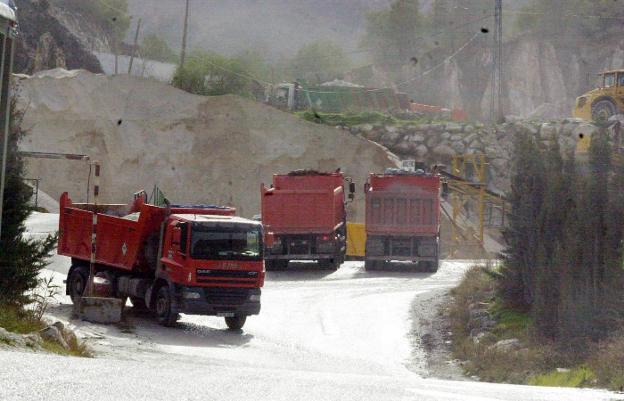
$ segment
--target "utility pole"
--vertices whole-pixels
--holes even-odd
[[[503,60],[503,47],[502,30],[503,26],[502,21],[502,0],[495,0],[495,24],[492,53],[493,55],[492,71],[491,94],[490,118],[492,122],[496,123],[503,122],[504,116],[502,106],[503,89],[502,86]]]
[[[10,84],[13,67],[13,63],[15,47],[15,42],[14,21],[2,21],[2,25],[8,26],[6,30],[2,35],[2,51],[0,69],[0,123],[0,128],[3,132],[2,159],[0,174],[0,237],[1,239],[4,197],[8,151],[8,146],[10,131]]]
[[[189,6],[190,0],[186,0],[185,11],[184,23],[183,28],[183,32],[182,45],[180,63],[180,67],[183,67],[185,62],[186,54],[187,40],[188,30],[189,10]]]
[[[142,20],[143,19],[139,18],[137,23],[137,27],[134,40],[132,52],[131,57],[129,62],[128,75],[131,75],[133,64],[134,58],[138,48],[138,40],[141,26]]]

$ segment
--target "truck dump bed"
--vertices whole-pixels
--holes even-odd
[[[368,235],[375,234],[409,234],[438,235],[440,221],[440,202],[439,198],[440,186],[440,178],[435,175],[426,175],[406,174],[400,175],[370,174],[370,187],[367,192],[366,211],[366,231]]]
[[[196,214],[235,215],[235,209],[215,207],[211,208],[188,206],[167,208],[146,204],[143,197],[137,197],[130,205],[116,204],[109,204],[97,205],[97,210],[94,204],[74,204],[66,192],[61,196],[60,203],[59,233],[58,254],[82,260],[90,260],[91,250],[91,238],[93,223],[93,213],[97,211],[96,249],[96,263],[110,266],[129,271],[133,270],[146,271],[150,268],[147,263],[144,253],[146,241],[151,237],[159,235],[161,224],[169,214]]]
[[[343,177],[342,173],[332,173],[330,174],[304,175],[273,175],[273,188],[267,188],[262,183],[261,192],[263,225],[272,233],[329,233],[344,221],[344,200]]]

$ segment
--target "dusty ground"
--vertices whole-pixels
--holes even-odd
[[[427,347],[415,338],[428,330],[419,328],[435,310],[439,295],[456,285],[471,262],[445,261],[436,274],[396,272],[365,272],[361,262],[346,262],[337,272],[317,271],[302,263],[290,271],[268,274],[264,289],[261,314],[249,319],[242,332],[227,331],[221,318],[183,315],[177,327],[164,329],[147,316],[130,316],[130,323],[123,326],[103,326],[72,320],[69,300],[62,294],[49,314],[73,326],[98,352],[97,358],[88,359],[0,350],[0,400],[88,401],[93,400],[306,400],[393,400],[443,401],[456,400],[481,401],[590,401],[624,399],[606,391],[530,387],[435,379],[427,361]],[[56,216],[36,214],[29,220],[29,230],[37,237],[55,229]],[[66,257],[55,257],[46,275],[52,275],[60,284],[70,265]]]
[[[451,380],[467,380],[457,360],[453,360],[451,345],[452,338],[449,324],[443,313],[450,300],[449,291],[444,289],[430,292],[415,298],[411,305],[412,326],[410,334],[414,349],[423,348],[426,352],[424,361],[414,357],[413,363],[407,366],[418,372],[425,372],[422,376]]]
[[[333,170],[340,168],[358,184],[357,201],[349,207],[353,221],[363,221],[363,185],[369,172],[381,171],[394,163],[385,149],[369,141],[336,129],[303,121],[295,116],[256,102],[234,96],[204,97],[192,95],[159,82],[127,76],[108,77],[80,71],[51,70],[20,81],[19,106],[26,110],[23,125],[31,132],[21,145],[23,150],[85,154],[102,162],[102,201],[126,203],[135,191],[144,188],[149,192],[157,184],[173,202],[196,202],[235,205],[245,218],[259,213],[260,182],[269,182],[273,173],[302,168]],[[42,178],[41,189],[57,199],[63,191],[68,191],[75,201],[85,200],[89,170],[84,162],[57,160],[29,160],[28,177]]]

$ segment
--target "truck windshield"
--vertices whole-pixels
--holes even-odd
[[[259,227],[250,225],[238,226],[231,226],[195,223],[193,227],[191,239],[191,257],[195,259],[240,260],[258,260],[262,258],[261,251],[261,232]]]

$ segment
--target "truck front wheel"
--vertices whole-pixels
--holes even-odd
[[[164,285],[158,291],[155,304],[158,323],[164,326],[169,327],[174,326],[178,319],[178,314],[173,312],[171,308],[172,303],[171,296],[168,286]]]
[[[246,316],[238,315],[231,317],[225,317],[225,320],[226,324],[230,330],[241,330],[244,325],[246,321]]]

